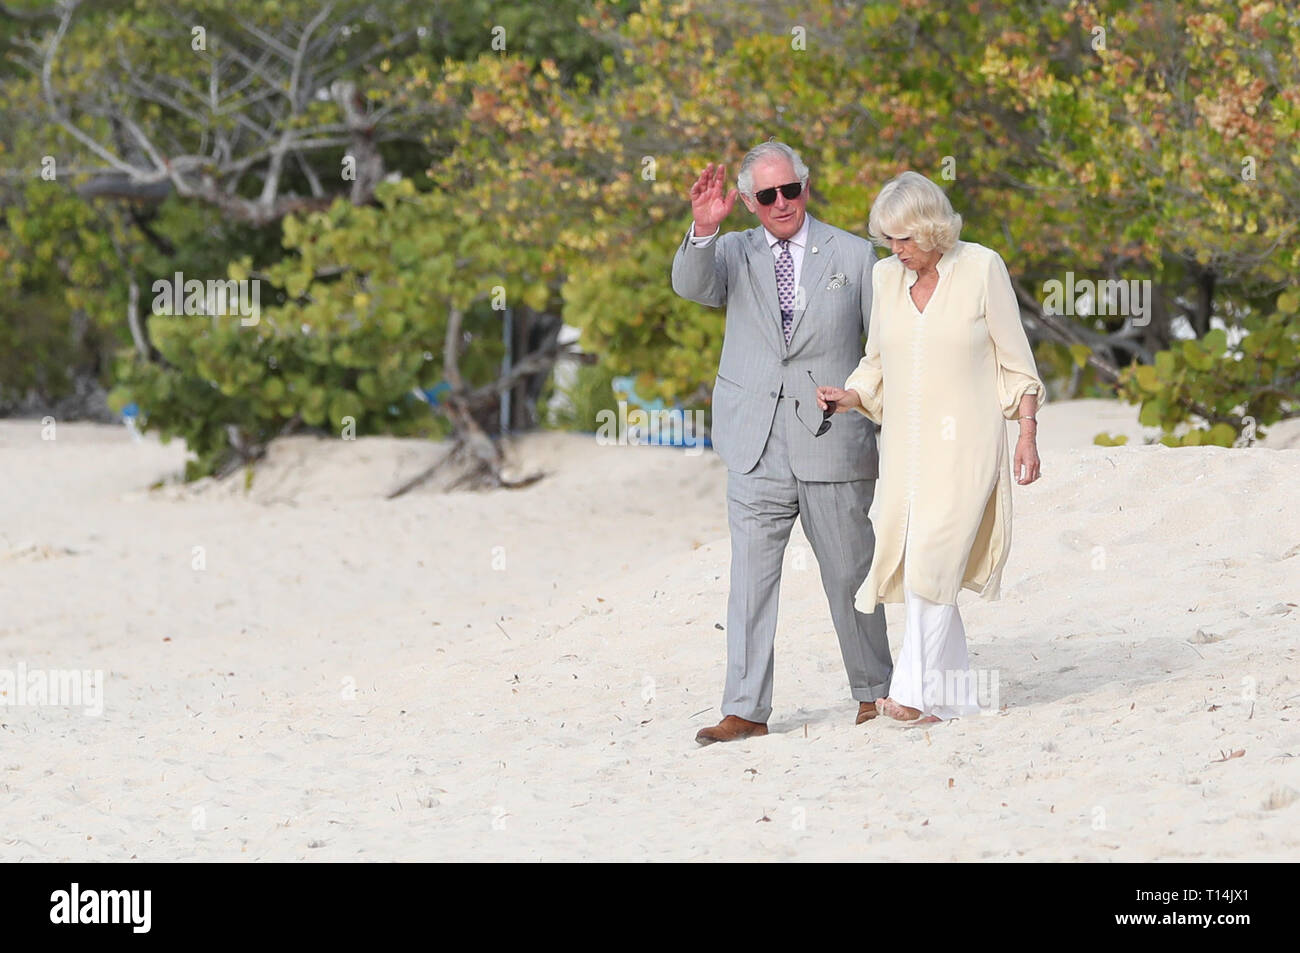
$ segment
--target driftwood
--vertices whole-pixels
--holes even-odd
[[[450,486],[469,485],[520,488],[536,482],[545,475],[541,471],[519,478],[511,478],[504,475],[505,460],[499,442],[492,440],[474,417],[472,396],[476,393],[467,390],[459,369],[460,345],[464,314],[459,308],[450,307],[444,344],[444,373],[450,389],[443,398],[446,413],[453,426],[454,437],[450,450],[436,462],[389,494],[387,499],[395,499],[422,484],[447,465],[468,460],[471,465],[467,472],[454,480]],[[526,364],[535,371],[538,355],[531,355],[510,373],[482,390],[494,393],[503,392],[528,371],[521,368]]]

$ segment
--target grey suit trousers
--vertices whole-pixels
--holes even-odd
[[[854,596],[869,571],[876,541],[868,516],[876,483],[874,479],[811,483],[797,479],[791,470],[788,428],[802,426],[794,416],[793,400],[779,399],[770,434],[755,467],[745,473],[728,470],[727,495],[732,553],[727,618],[727,669],[721,714],[767,723],[771,712],[775,634],[784,552],[797,515],[816,558],[854,699],[865,702],[886,695],[892,670],[883,603],[870,616],[855,609]],[[808,423],[815,428],[822,418],[814,402]]]

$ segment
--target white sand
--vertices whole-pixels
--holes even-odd
[[[961,596],[975,666],[997,673],[1002,712],[919,730],[877,720],[859,728],[814,562],[798,527],[786,561],[771,736],[700,749],[693,734],[719,717],[728,557],[721,462],[654,447],[598,447],[589,436],[538,434],[518,443],[519,460],[553,472],[528,490],[445,494],[428,489],[388,503],[382,494],[424,467],[436,449],[421,441],[291,439],[278,444],[245,496],[242,480],[147,489],[180,468],[183,448],[133,441],[122,428],[63,425],[51,444],[35,422],[0,422],[0,667],[103,669],[106,706],[100,718],[69,707],[0,705],[0,860],[773,859],[1039,860],[1294,859],[1300,849],[1300,450],[1089,446],[1099,429],[1142,439],[1130,407],[1089,401],[1055,404],[1042,411],[1043,481],[1015,491],[1014,545],[1000,603]],[[898,649],[900,606],[889,606],[892,640]],[[191,568],[199,545],[207,568]]]

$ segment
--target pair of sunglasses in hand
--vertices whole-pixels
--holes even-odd
[[[799,415],[799,401],[796,397],[794,401],[795,414],[803,426],[816,437],[820,437],[829,430],[832,424],[831,419],[836,409],[836,403],[828,400],[826,409],[822,411],[822,420],[818,428],[814,431]],[[812,376],[811,371],[807,372],[815,387],[819,386]]]

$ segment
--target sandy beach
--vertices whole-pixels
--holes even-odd
[[[1014,539],[1000,602],[960,597],[975,667],[987,674],[997,705],[989,714],[918,729],[878,720],[858,727],[814,559],[797,525],[787,554],[776,652],[775,705],[769,737],[699,748],[693,734],[719,718],[729,557],[722,463],[710,452],[598,445],[592,436],[538,432],[512,443],[517,467],[548,474],[528,489],[446,493],[430,485],[391,502],[383,496],[429,464],[438,449],[422,440],[285,438],[252,476],[178,485],[185,448],[135,438],[123,427],[63,424],[45,441],[39,421],[0,421],[0,669],[102,671],[102,710],[0,699],[0,860],[981,860],[1039,861],[1294,860],[1300,844],[1300,427],[1282,426],[1252,449],[1143,447],[1135,408],[1103,400],[1051,403],[1041,411],[1042,480],[1014,491]],[[1125,447],[1091,446],[1098,430],[1131,435]],[[894,651],[902,640],[901,605],[887,607]]]

